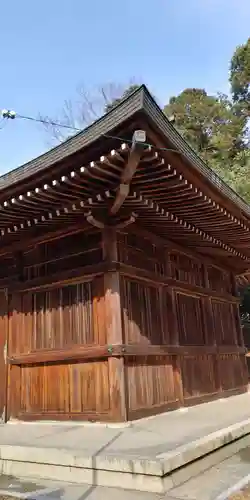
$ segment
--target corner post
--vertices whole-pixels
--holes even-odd
[[[112,346],[123,344],[123,334],[121,308],[120,287],[120,279],[118,271],[112,271],[104,274],[105,313],[106,328],[107,334],[107,341],[111,354],[108,359],[109,369],[109,386],[111,406],[112,416],[113,420],[118,421],[127,421],[127,413],[125,391],[125,381],[124,358],[121,356],[112,356],[112,352]],[[117,236],[116,228],[105,226],[102,232],[103,242],[103,259],[107,262],[118,261]]]

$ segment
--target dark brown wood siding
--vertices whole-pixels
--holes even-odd
[[[185,404],[191,404],[243,390],[246,386],[246,364],[239,333],[239,317],[238,304],[233,294],[233,287],[230,272],[181,253],[171,248],[159,248],[150,241],[138,234],[123,235],[119,236],[119,257],[123,264],[121,282],[122,312],[125,342],[131,345],[129,352],[137,352],[136,356],[126,356],[126,373],[128,388],[128,413],[131,418],[164,410]],[[230,365],[233,369],[229,375]]]
[[[233,295],[232,278],[228,271],[181,252],[170,245],[163,247],[140,235],[129,232],[120,234],[111,229],[105,232],[80,233],[38,245],[13,258],[13,272],[10,276],[8,353],[9,359],[8,417],[26,419],[45,418],[107,420],[127,420],[245,390],[247,380],[245,359],[240,326],[237,300]],[[5,263],[0,261],[3,277]],[[2,320],[8,325],[7,314]]]
[[[106,335],[104,317],[103,279],[97,278],[92,281],[57,287],[50,290],[30,291],[22,293],[13,293],[10,308],[9,349],[9,356],[19,359],[19,376],[21,380],[20,388],[16,386],[15,378],[11,377],[11,392],[21,391],[14,399],[20,403],[17,408],[10,407],[10,416],[21,416],[26,417],[50,415],[57,415],[70,418],[78,415],[95,416],[109,413],[110,405],[108,363],[106,359],[84,360],[85,348],[92,348],[95,357],[94,348],[106,344]],[[68,358],[72,352],[78,353],[79,360],[70,361]],[[54,362],[46,362],[46,354],[55,358]],[[31,364],[29,357],[33,355],[36,362]],[[11,371],[16,371],[18,367],[12,366]]]

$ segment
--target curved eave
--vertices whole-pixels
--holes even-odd
[[[165,239],[171,239],[185,247],[210,257],[232,269],[237,269],[239,273],[250,267],[250,253],[239,248],[241,245],[250,247],[250,227],[236,218],[228,211],[187,180],[184,174],[179,172],[165,160],[163,156],[152,148],[148,147],[144,150],[131,183],[130,192],[124,201],[117,215],[118,219],[127,220],[133,213],[139,224]],[[51,178],[50,182],[38,185],[31,190],[5,200],[0,208],[0,236],[1,254],[8,252],[7,247],[12,251],[12,245],[24,239],[30,240],[36,235],[47,232],[52,228],[87,222],[90,215],[96,217],[102,216],[108,205],[114,202],[122,174],[127,163],[131,148],[127,143],[120,143],[119,147],[85,165],[79,164],[65,175]]]
[[[205,188],[208,183],[221,198],[221,203],[230,202],[232,211],[236,210],[241,212],[243,217],[250,218],[250,208],[248,204],[230,188],[227,184],[222,181],[218,175],[203,162],[186,142],[169,121],[149,92],[146,87],[143,85],[115,108],[87,128],[51,150],[20,167],[0,177],[0,192],[16,184],[26,182],[29,178],[40,175],[45,172],[59,162],[65,160],[72,155],[92,145],[101,139],[105,140],[105,136],[111,133],[139,112],[143,113],[145,117],[149,118],[156,130],[161,132],[164,139],[174,147],[198,174],[203,177]]]
[[[77,223],[91,211],[99,213],[107,204],[107,191],[111,199],[115,197],[131,148],[131,144],[122,144],[119,140],[115,140],[115,149],[107,151],[112,132],[120,128],[120,134],[126,135],[140,124],[148,126],[168,149],[169,145],[179,153],[171,157],[168,151],[157,151],[154,146],[145,150],[132,179],[130,193],[120,209],[119,216],[126,217],[135,209],[138,213],[139,219],[144,226],[165,238],[171,238],[185,246],[221,261],[239,274],[250,268],[250,235],[249,206],[212,171],[202,162],[169,122],[145,87],[144,85],[113,110],[88,128],[42,156],[0,178],[1,203],[0,208],[0,238],[2,248],[19,240],[24,233],[27,238],[31,238],[40,231],[47,231],[56,225],[71,224]],[[149,133],[148,141],[158,147]],[[195,181],[190,181],[190,171],[197,173],[193,177]],[[63,173],[57,168],[60,162],[64,167]]]

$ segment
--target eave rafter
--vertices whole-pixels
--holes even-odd
[[[0,238],[3,242],[13,234],[17,236],[24,231],[29,231],[37,225],[45,229],[59,223],[74,224],[83,216],[87,223],[100,229],[108,223],[102,217],[103,213],[110,223],[121,227],[133,223],[138,215],[141,224],[153,230],[158,230],[163,236],[169,234],[172,239],[204,252],[222,252],[224,257],[233,256],[247,263],[248,257],[241,251],[240,243],[246,247],[248,240],[250,245],[250,225],[245,221],[236,217],[189,181],[184,174],[165,161],[162,155],[149,146],[140,147],[134,142],[131,147],[124,143],[98,159],[75,169],[65,175],[55,178],[24,193],[6,200],[0,206]],[[235,248],[235,240],[239,247]]]
[[[129,193],[130,188],[130,184],[134,175],[138,165],[142,156],[144,145],[146,141],[146,135],[144,131],[138,130],[134,132],[132,142],[132,146],[129,153],[126,165],[122,173],[119,186],[117,190],[116,196],[110,211],[112,215],[116,214],[119,210]]]
[[[156,229],[158,225],[159,230],[162,225],[168,234],[171,228],[176,239],[187,236],[191,242],[193,236],[195,246],[200,247],[204,242],[206,247],[210,244],[214,246],[214,249],[218,248],[222,249],[225,256],[228,254],[238,257],[244,261],[248,261],[248,257],[229,245],[198,228],[183,219],[181,219],[173,213],[169,211],[167,211],[156,202],[151,199],[149,199],[137,192],[133,192],[126,199],[124,206],[136,211],[140,221],[147,221],[147,225],[150,225]],[[104,194],[109,198],[111,198],[115,195],[108,191]]]
[[[145,180],[145,169],[141,163],[132,181],[132,187],[149,199],[151,199],[158,203],[167,210],[173,212],[181,219],[185,219],[205,232],[210,233],[216,238],[221,240],[226,244],[241,251],[241,243],[245,246],[248,242],[250,248],[250,226],[247,221],[236,217],[221,205],[208,196],[198,188],[188,181],[183,172],[178,170],[168,163],[165,160],[158,152],[154,152],[160,162],[161,166],[161,172],[159,176],[157,169],[151,169],[151,184]],[[182,191],[179,190],[180,185],[184,185]],[[157,175],[157,182],[154,181]],[[169,190],[169,183],[171,187]]]
[[[93,196],[95,196],[97,202],[102,200],[102,195],[97,192],[103,190],[103,185],[114,186],[118,184],[123,168],[130,150],[128,144],[122,143],[119,148],[111,150],[109,154],[105,156],[101,156],[98,161],[92,161],[87,165],[74,170],[69,173],[42,185],[36,187],[32,190],[6,200],[0,205],[0,236],[3,238],[7,234],[16,233],[23,230],[43,223],[43,225],[50,224],[56,221],[64,220],[65,215],[73,216],[77,213],[76,206],[85,203],[88,207],[93,204]]]

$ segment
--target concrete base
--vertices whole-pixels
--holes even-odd
[[[67,482],[104,487],[114,487],[132,491],[152,492],[161,494],[167,492],[171,496],[187,480],[196,481],[197,475],[206,474],[208,469],[250,445],[250,393],[245,394],[189,408],[184,411],[179,410],[134,422],[128,426],[119,428],[102,426],[76,425],[71,422],[59,425],[52,422],[44,424],[38,423],[26,424],[20,423],[0,425],[0,473],[13,476],[28,478],[34,477]]]
[[[250,444],[250,419],[248,419],[181,446],[169,452],[156,454],[153,458],[135,457],[127,453],[119,454],[110,452],[106,455],[88,455],[82,450],[44,447],[5,445],[0,445],[0,467],[1,473],[18,477],[39,477],[74,483],[114,487],[130,490],[136,490],[148,492],[163,493],[169,491],[194,476],[224,460]]]

